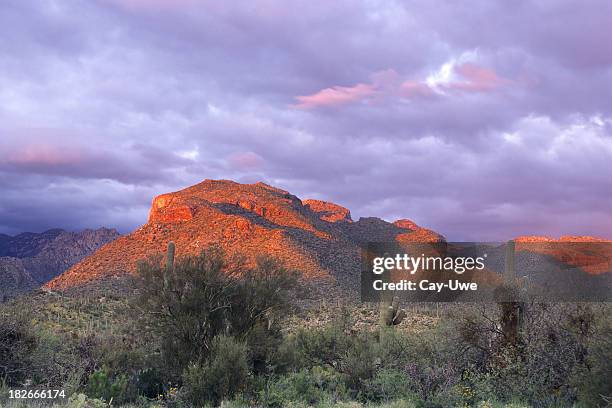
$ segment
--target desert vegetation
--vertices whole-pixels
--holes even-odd
[[[264,256],[251,265],[242,257],[227,257],[219,247],[210,247],[197,256],[187,256],[174,260],[172,246],[167,254],[140,262],[130,297],[94,294],[75,296],[40,293],[4,305],[0,311],[0,374],[2,381],[1,406],[50,406],[46,401],[21,401],[8,399],[9,389],[65,389],[67,398],[54,404],[75,407],[132,406],[144,407],[310,407],[605,407],[612,397],[612,322],[607,304],[523,304],[520,324],[508,324],[514,305],[503,304],[445,305],[437,309],[424,304],[419,310],[400,310],[395,300],[380,306],[329,302],[317,309],[300,310],[294,300],[304,295],[299,274]],[[416,315],[428,315],[433,324],[418,327]],[[364,316],[375,316],[364,323]]]

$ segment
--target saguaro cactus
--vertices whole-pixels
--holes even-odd
[[[524,321],[525,303],[516,299],[519,293],[518,282],[516,277],[514,257],[515,258],[515,241],[508,241],[506,245],[506,252],[504,278],[507,294],[511,299],[511,301],[500,302],[501,316],[500,320],[501,327],[506,343],[512,345],[518,345],[520,341],[520,328]]]
[[[383,326],[394,326],[400,324],[406,316],[406,311],[399,308],[399,297],[393,297],[391,298],[383,299],[381,303],[380,310],[380,324]]]
[[[173,271],[175,252],[175,243],[171,241],[168,244],[167,250],[166,269],[169,272]]]
[[[505,263],[504,278],[506,284],[511,285],[516,285],[515,258],[515,242],[511,240],[506,243]]]
[[[175,249],[175,245],[172,241],[168,243],[166,261],[166,267],[164,273],[164,287],[168,287],[168,280],[169,276],[172,272],[174,267]]]

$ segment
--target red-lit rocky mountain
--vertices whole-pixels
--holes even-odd
[[[576,267],[592,275],[597,275],[610,272],[612,268],[612,241],[604,239],[588,236],[563,236],[558,239],[542,236],[522,236],[515,239],[516,245],[516,251],[536,252],[553,258],[570,267]]]
[[[352,221],[349,210],[338,205],[317,200],[302,200],[286,191],[262,183],[241,184],[230,181],[205,180],[201,183],[177,192],[160,195],[153,200],[148,222],[137,230],[108,244],[45,286],[54,289],[63,289],[114,276],[124,276],[135,271],[137,261],[164,252],[169,241],[176,242],[177,255],[195,254],[211,244],[219,244],[230,254],[241,253],[253,260],[256,255],[265,253],[280,259],[289,267],[301,270],[307,278],[355,279],[360,270],[359,243],[370,241],[441,241],[442,236],[406,220],[390,223],[377,218],[362,218],[358,221]]]
[[[43,284],[63,272],[95,251],[103,245],[117,238],[119,234],[113,229],[102,228],[95,230],[86,230],[79,232],[69,232],[59,229],[54,229],[39,233],[24,233],[14,236],[0,235],[0,295],[0,300],[31,290]]]

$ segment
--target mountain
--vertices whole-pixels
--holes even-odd
[[[113,229],[101,228],[96,230],[86,230],[79,232],[69,232],[59,229],[54,229],[39,233],[24,233],[14,236],[0,235],[0,278],[2,282],[0,289],[0,300],[28,291],[40,286],[91,254],[103,245],[115,239],[120,235]]]
[[[6,243],[12,239],[12,237],[8,235],[4,234],[0,234],[0,248],[3,248]]]
[[[612,263],[612,241],[604,239],[588,236],[562,236],[558,239],[542,236],[522,236],[515,239],[517,252],[527,252],[545,255],[563,264],[565,268],[572,267],[592,275],[596,275],[605,274],[611,271]]]
[[[195,254],[212,244],[219,244],[230,256],[239,253],[252,263],[258,254],[269,254],[283,261],[288,267],[298,269],[310,280],[342,283],[344,288],[358,289],[361,266],[361,245],[368,242],[396,242],[401,243],[446,242],[443,236],[406,219],[398,220],[392,223],[373,217],[364,217],[354,222],[348,209],[336,204],[318,200],[302,200],[286,191],[263,183],[243,184],[225,180],[206,180],[198,184],[179,191],[160,195],[153,200],[147,223],[128,235],[121,236],[46,284],[46,288],[57,290],[79,287],[92,282],[107,281],[128,276],[134,272],[138,261],[164,253],[170,240],[175,242],[177,256]],[[591,274],[609,272],[610,242],[590,237],[565,237],[559,240],[542,237],[518,237],[517,251],[526,251],[553,258],[572,267],[584,267],[582,271]],[[500,251],[498,263],[502,272],[504,251]],[[556,246],[551,244],[562,242],[564,247]],[[592,244],[601,243],[601,250]]]
[[[0,302],[19,294],[27,292],[32,290],[39,286],[33,278],[31,274],[27,271],[21,259],[9,257],[2,257],[0,260],[0,279],[2,282],[0,289]]]
[[[371,241],[387,241],[396,239],[408,242],[426,240],[435,242],[445,240],[441,235],[423,228],[408,220],[402,220],[392,223],[376,218],[362,218],[356,222],[352,220],[349,210],[339,205],[318,200],[302,200],[286,191],[262,183],[242,184],[225,180],[206,180],[198,184],[177,192],[160,195],[153,200],[148,222],[130,234],[117,239],[48,283],[46,287],[52,289],[65,289],[112,277],[123,277],[135,271],[137,261],[164,252],[170,240],[176,243],[177,255],[196,254],[211,244],[220,244],[229,255],[241,252],[251,263],[257,255],[265,253],[280,259],[289,267],[301,270],[307,278],[328,281],[346,280],[355,285],[361,264],[359,243]]]

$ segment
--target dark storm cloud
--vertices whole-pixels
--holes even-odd
[[[105,225],[127,231],[144,222],[152,196],[187,186],[206,178],[228,178],[246,182],[264,180],[301,196],[328,199],[349,207],[356,216],[409,217],[454,239],[504,239],[520,234],[591,234],[611,237],[612,218],[607,207],[612,195],[612,51],[607,43],[612,34],[612,6],[607,1],[522,1],[505,4],[479,0],[468,5],[426,1],[405,2],[317,1],[273,2],[269,1],[221,2],[189,0],[102,0],[76,3],[47,0],[35,2],[8,1],[0,12],[0,191],[0,231],[39,230],[50,227],[78,228]]]

